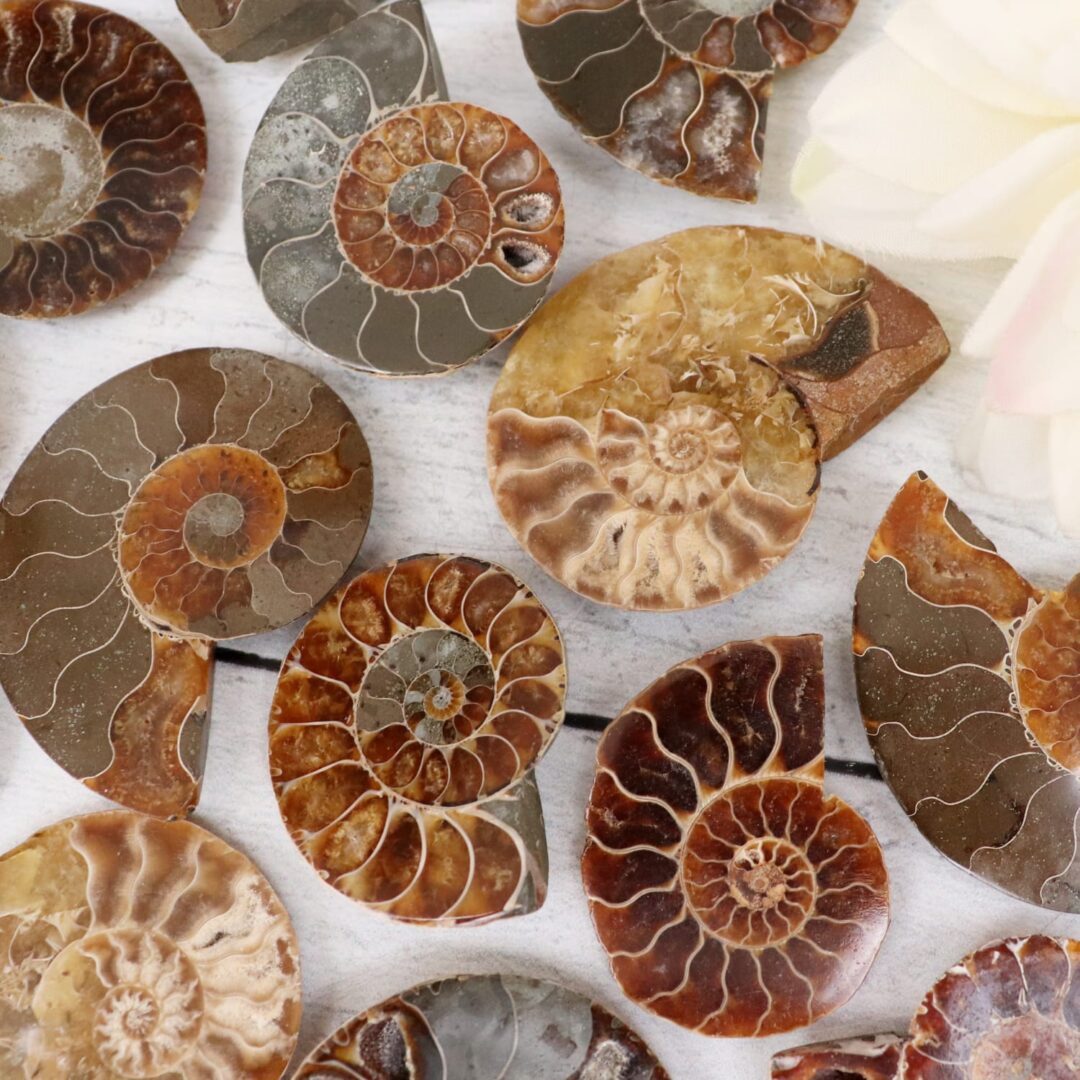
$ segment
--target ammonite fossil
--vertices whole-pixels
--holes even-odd
[[[655,180],[704,195],[746,201],[756,200],[764,145],[767,106],[772,93],[774,69],[796,66],[827,50],[849,21],[858,0],[517,0],[518,23],[526,58],[543,92],[588,141],[603,148],[618,161]]]
[[[443,374],[478,357],[515,330],[542,301],[562,247],[564,215],[558,179],[543,152],[513,122],[477,106],[451,102],[419,0],[396,0],[358,19],[323,42],[286,80],[258,129],[248,158],[244,183],[244,217],[249,259],[272,311],[301,339],[350,367],[383,375]]]
[[[120,15],[74,0],[0,0],[0,315],[48,318],[76,314],[119,296],[148,277],[169,256],[198,207],[207,159],[205,120],[200,100],[177,59],[147,31]]]
[[[308,1057],[296,1075],[300,1078],[374,1080],[668,1080],[668,1076],[642,1038],[600,1006],[559,985],[526,978],[505,975],[461,977],[423,985],[381,1003],[345,1024]]]
[[[1080,796],[1080,575],[1062,592],[1043,591],[1027,582],[995,550],[994,546],[924,473],[911,476],[888,510],[873,541],[856,594],[854,652],[860,707],[874,753],[896,797],[924,835],[948,858],[1014,896],[1049,908],[1080,913],[1080,866],[1074,834]]]
[[[588,839],[582,861],[584,883],[596,929],[620,986],[634,1002],[678,1024],[711,1036],[767,1036],[807,1025],[844,1004],[862,982],[881,944],[889,919],[888,880],[880,846],[868,824],[848,805],[824,791],[824,689],[821,638],[808,636],[731,643],[672,669],[631,701],[602,736],[597,753],[597,772],[587,813]]]
[[[164,822],[123,810],[70,819],[45,829],[0,858],[0,1073],[8,1079],[122,1080],[157,1077],[179,1080],[275,1080],[283,1074],[297,1041],[301,1010],[299,949],[288,915],[268,882],[250,860],[207,831],[186,822]]]
[[[1080,941],[1034,936],[1003,940],[976,951],[945,973],[927,994],[912,1021],[906,1039],[887,1036],[856,1043],[804,1047],[778,1055],[773,1062],[773,1080],[950,1080],[1072,1080],[1080,1074]]]
[[[30,733],[55,761],[100,794],[138,810],[162,816],[188,813],[197,800],[205,755],[213,642],[282,627],[314,606],[339,581],[360,547],[371,509],[372,479],[367,443],[347,407],[326,385],[300,368],[255,353],[205,349],[163,356],[118,375],[78,401],[51,427],[18,470],[0,505],[0,681]]]
[[[546,892],[547,856],[540,797],[531,772],[563,722],[566,674],[561,641],[553,620],[529,589],[500,566],[460,556],[420,555],[368,571],[330,597],[304,630],[284,662],[270,718],[270,769],[282,816],[294,841],[324,879],[347,896],[399,919],[420,923],[458,924],[529,912],[542,905]]]
[[[571,589],[600,602],[638,609],[685,609],[721,601],[766,574],[794,548],[814,509],[821,461],[844,450],[907,397],[945,360],[949,343],[932,313],[921,300],[854,256],[809,238],[757,228],[727,227],[684,231],[606,258],[575,279],[543,308],[515,347],[492,397],[488,431],[489,477],[499,510],[517,539],[545,570]]]

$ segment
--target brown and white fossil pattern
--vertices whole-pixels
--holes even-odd
[[[849,22],[858,0],[518,0],[518,25],[527,60],[543,92],[587,140],[648,177],[704,195],[747,201],[756,199],[764,146],[766,114],[776,69],[794,67],[825,51]]]
[[[542,905],[546,890],[547,860],[542,811],[532,771],[563,722],[566,675],[562,644],[553,620],[533,594],[507,571],[490,563],[458,556],[421,555],[368,571],[333,595],[305,628],[283,664],[270,718],[270,770],[282,815],[293,839],[322,877],[346,896],[399,919],[427,924],[457,924],[528,912]]]
[[[846,448],[913,392],[948,355],[948,341],[925,303],[856,257],[805,237],[750,227],[692,229],[607,257],[579,276],[546,304],[516,345],[493,393],[488,424],[489,477],[499,510],[515,536],[543,568],[574,591],[604,603],[639,609],[686,609],[721,601],[765,575],[793,549],[808,522],[816,499],[820,462]]]
[[[243,200],[248,256],[272,311],[303,340],[350,367],[385,375],[442,374],[476,358],[516,329],[542,301],[563,243],[564,215],[558,179],[543,152],[513,122],[477,106],[450,101],[419,0],[396,0],[354,21],[322,43],[285,82],[258,129],[246,165]]]
[[[870,743],[893,793],[923,834],[948,858],[1018,898],[1058,910],[1080,913],[1080,866],[1076,838],[1080,799],[1080,575],[1061,592],[1040,590],[1021,577],[953,502],[921,472],[908,480],[889,508],[872,543],[856,594],[854,653],[860,704]]]
[[[57,763],[101,794],[143,812],[164,816],[188,813],[196,804],[204,763],[213,642],[282,627],[314,606],[340,580],[359,548],[371,509],[372,481],[368,447],[349,409],[324,383],[295,366],[254,353],[205,349],[162,356],[111,379],[78,401],[49,429],[17,472],[0,505],[0,682],[29,732]]]
[[[285,1070],[297,1040],[301,1010],[299,948],[288,916],[266,879],[248,859],[211,834],[187,822],[163,822],[124,810],[65,820],[38,833],[0,859],[0,1073],[8,1079],[109,1080],[167,1077],[179,1080],[277,1080]]]
[[[505,975],[462,977],[419,986],[388,1000],[347,1022],[305,1060],[296,1077],[312,1080],[541,1080],[668,1080],[668,1076],[642,1038],[600,1006],[561,986],[528,978]]]
[[[597,750],[597,772],[587,813],[588,839],[582,861],[584,883],[598,937],[610,955],[613,974],[629,997],[643,1007],[701,1034],[730,1037],[768,1036],[807,1025],[843,1005],[864,981],[889,922],[888,878],[880,846],[868,824],[846,803],[824,792],[824,686],[820,637],[804,636],[731,643],[672,669],[631,701],[606,731]]]
[[[150,34],[123,16],[74,0],[1,0],[0,13],[0,314],[21,317],[55,317],[76,314],[119,296],[148,277],[169,256],[198,207],[206,165],[207,145],[204,113],[197,94],[175,56]]]

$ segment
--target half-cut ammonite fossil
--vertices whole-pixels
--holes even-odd
[[[257,130],[243,181],[248,257],[272,311],[303,340],[350,367],[383,375],[443,374],[476,358],[514,331],[542,301],[563,242],[564,215],[558,179],[543,152],[513,122],[477,106],[445,102],[448,93],[419,0],[396,0],[358,19],[326,40],[286,81]]]
[[[295,1076],[299,1078],[374,1080],[668,1080],[668,1075],[641,1038],[602,1007],[559,985],[521,977],[505,976],[465,976],[423,985],[383,1002],[345,1024],[310,1055]]]
[[[549,614],[527,587],[500,566],[460,556],[420,555],[368,571],[332,596],[303,631],[283,665],[270,720],[270,768],[282,815],[294,841],[324,879],[347,896],[394,917],[412,922],[456,924],[524,913],[540,907],[546,894],[547,856],[540,797],[531,772],[563,722],[566,673],[560,636]]]
[[[544,93],[589,142],[602,147],[618,161],[655,180],[704,195],[747,201],[756,200],[764,145],[766,113],[776,68],[793,67],[827,50],[849,21],[858,0],[517,0],[518,23],[526,58]]]
[[[66,820],[38,833],[0,859],[0,1072],[4,1077],[109,1080],[167,1077],[179,1080],[277,1080],[285,1070],[297,1040],[301,1011],[299,949],[288,915],[268,882],[250,860],[210,833],[187,822],[164,822],[122,810]]]
[[[177,59],[147,31],[120,15],[74,0],[0,0],[0,315],[48,318],[76,314],[119,296],[145,279],[169,256],[198,207],[207,159],[205,120],[200,100]]]
[[[924,473],[913,474],[890,506],[873,541],[856,594],[854,653],[860,704],[871,746],[896,797],[923,834],[948,858],[1014,896],[1052,909],[1080,913],[1080,864],[1074,834],[1080,794],[1080,575],[1062,592],[1046,592],[1028,583],[995,550],[994,546]]]
[[[204,762],[213,642],[282,627],[314,606],[339,581],[360,547],[370,513],[372,490],[370,459],[363,435],[345,404],[321,381],[296,366],[250,352],[203,349],[163,356],[118,375],[78,401],[50,428],[17,472],[0,506],[0,681],[30,733],[56,762],[101,795],[160,817],[188,813],[197,802]]]
[[[686,609],[721,601],[765,575],[792,550],[810,518],[816,497],[820,461],[844,450],[907,397],[945,360],[949,342],[926,304],[856,257],[809,238],[754,227],[690,229],[603,259],[573,281],[543,308],[514,349],[492,397],[488,431],[489,478],[500,511],[514,535],[543,568],[571,589],[599,602],[640,609]]]
[[[880,846],[868,824],[849,805],[824,792],[824,689],[821,638],[808,636],[731,643],[672,669],[635,698],[605,732],[597,751],[597,773],[587,813],[588,839],[582,862],[584,882],[598,936],[609,954],[614,975],[631,1000],[668,1019],[706,1035],[736,1037],[772,1035],[807,1025],[844,1004],[861,984],[882,942],[889,920],[888,881]]]
[[[1003,940],[976,951],[945,973],[928,993],[911,1022],[907,1039],[886,1036],[858,1043],[810,1046],[786,1052],[773,1059],[773,1080],[939,1080],[1071,1080],[1080,1075],[1080,941],[1034,936]]]

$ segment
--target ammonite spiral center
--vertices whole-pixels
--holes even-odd
[[[1063,1076],[1069,1072],[1066,1062],[1074,1066],[1080,1062],[1080,1034],[1061,1023],[1056,1023],[1033,1012],[1016,1018],[995,1024],[991,1030],[976,1041],[971,1051],[969,1071],[965,1074],[972,1080],[1000,1080],[1005,1077],[1021,1080],[1042,1080],[1059,1074]]]
[[[0,208],[0,233],[26,239],[51,236],[64,231],[81,220],[97,201],[104,179],[104,163],[97,139],[82,121],[67,111],[45,104],[13,104],[0,109]]]
[[[158,1025],[161,1013],[160,1007],[154,995],[142,987],[125,985],[111,990],[102,1004],[102,1012],[115,1013],[119,1020],[119,1026],[127,1034],[135,1038],[144,1038]]]
[[[388,223],[393,233],[405,243],[416,246],[429,246],[445,239],[456,228],[459,206],[463,200],[484,208],[488,201],[479,183],[460,168],[443,163],[430,163],[411,170],[393,186],[388,203]]]

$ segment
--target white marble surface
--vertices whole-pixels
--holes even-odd
[[[962,504],[1009,558],[1040,583],[1061,583],[1076,570],[1077,550],[1062,539],[1045,507],[1012,505],[972,489],[954,464],[953,441],[980,389],[983,372],[956,355],[917,396],[845,455],[825,467],[818,513],[794,555],[767,579],[727,604],[688,615],[628,615],[589,604],[546,578],[513,542],[496,513],[485,479],[483,421],[503,350],[449,378],[427,382],[375,380],[348,373],[302,347],[267,311],[244,258],[239,209],[240,176],[247,145],[263,110],[298,55],[230,68],[206,51],[167,0],[111,0],[115,8],[143,22],[176,50],[202,94],[210,122],[211,164],[202,209],[178,251],[151,283],[100,311],[57,324],[0,323],[0,486],[59,412],[102,380],[144,359],[176,349],[213,344],[257,349],[305,364],[323,376],[351,403],[376,457],[376,506],[360,563],[369,565],[413,551],[450,548],[502,561],[533,586],[558,618],[570,651],[570,708],[609,715],[635,690],[677,661],[725,641],[769,633],[820,631],[827,640],[828,750],[834,756],[870,760],[855,704],[848,642],[853,588],[870,536],[889,499],[912,469],[925,468]],[[830,776],[831,787],[869,817],[885,847],[893,884],[894,923],[866,985],[845,1008],[808,1030],[764,1041],[714,1041],[687,1033],[632,1006],[620,995],[591,929],[577,869],[596,738],[565,730],[539,769],[553,861],[547,906],[528,918],[459,931],[425,931],[395,926],[364,912],[319,882],[292,846],[277,815],[265,766],[265,723],[275,679],[267,672],[222,665],[217,671],[209,768],[197,819],[249,853],[271,877],[295,919],[303,950],[306,1007],[300,1049],[305,1052],[347,1016],[415,982],[458,972],[509,970],[560,978],[618,1011],[650,1040],[676,1080],[764,1078],[771,1053],[797,1042],[902,1026],[937,973],[966,951],[997,935],[1037,932],[1080,935],[1080,921],[1010,900],[948,864],[921,839],[880,782]],[[510,0],[429,0],[427,5],[453,94],[509,114],[545,147],[562,176],[568,211],[567,249],[557,277],[560,284],[601,255],[686,226],[734,221],[806,229],[786,185],[809,103],[829,72],[875,35],[893,0],[864,0],[850,28],[827,57],[780,79],[771,109],[763,196],[756,207],[709,202],[650,183],[582,143],[538,91],[521,57]],[[0,704],[0,850],[60,817],[105,806],[46,759],[4,703]],[[923,265],[878,259],[880,265],[929,299],[956,342],[1004,272],[1005,264]],[[296,627],[242,644],[267,656],[281,657]]]

